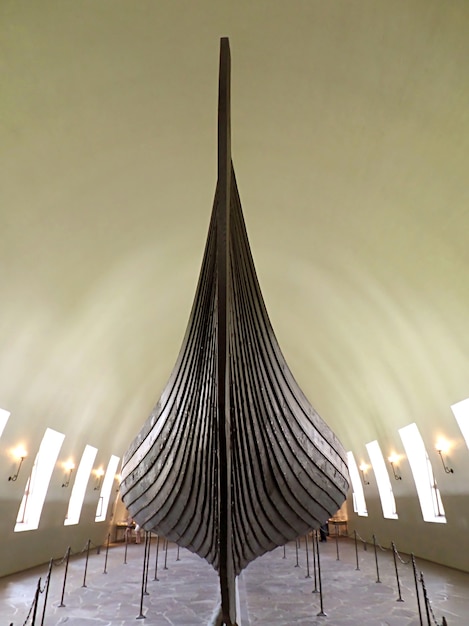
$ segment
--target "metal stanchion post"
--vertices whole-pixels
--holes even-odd
[[[107,567],[108,555],[110,539],[110,534],[108,534],[107,539],[106,546],[105,561],[103,574],[107,574]]]
[[[419,616],[420,626],[423,626],[423,620],[422,616],[420,599],[418,583],[418,578],[415,560],[414,554],[412,552],[411,557],[411,558],[413,570],[415,586],[417,602]]]
[[[356,571],[358,571],[360,570],[359,563],[358,551],[357,540],[357,533],[355,529],[354,531],[354,541],[355,545],[356,561]]]
[[[168,546],[169,542],[168,539],[165,539],[165,556],[164,569],[166,570],[168,569],[167,564]]]
[[[180,561],[180,547],[181,546],[177,545],[177,556],[176,561]]]
[[[401,595],[401,590],[399,578],[399,577],[396,554],[396,548],[394,542],[392,542],[392,548],[396,578],[398,590],[398,596],[399,596],[397,600],[399,602],[404,602]]]
[[[128,543],[128,539],[129,531],[127,527],[124,534],[125,541],[124,560],[124,564],[127,564],[127,557]]]
[[[44,623],[47,603],[49,591],[51,574],[52,570],[53,563],[53,559],[50,559],[49,566],[44,593],[45,594],[44,599],[43,610],[41,622],[41,626],[44,626]]]
[[[295,539],[296,557],[296,562],[295,567],[299,567],[298,550],[298,539]]]
[[[144,554],[143,561],[142,583],[141,586],[140,610],[140,612],[136,619],[145,619],[146,616],[143,613],[143,601],[145,586],[146,569],[147,561],[147,548],[148,550],[147,534],[145,534]]]
[[[61,600],[59,607],[65,607],[65,605],[63,601],[64,599],[65,589],[68,570],[69,559],[71,550],[71,549],[70,545],[67,550],[66,556],[66,560],[64,578],[62,591]]]
[[[320,612],[316,615],[319,616],[327,616],[327,615],[324,611],[323,603],[322,584],[321,570],[320,561],[320,557],[319,544],[318,539],[316,533],[316,551],[317,555],[318,575],[319,582],[320,604]]]
[[[286,559],[286,546],[284,543],[283,550],[283,559]]]
[[[305,541],[306,561],[307,573],[305,577],[306,578],[311,578],[310,573],[309,562],[308,543],[308,536],[306,533],[305,537]]]
[[[339,547],[338,536],[339,538],[338,531],[338,526],[336,522],[335,524],[335,531],[336,549],[336,556],[337,554],[336,560],[340,560],[339,553]]]
[[[379,570],[377,553],[376,544],[376,538],[374,534],[373,535],[373,540],[375,559],[376,566],[377,578],[376,583],[381,583],[379,576]]]
[[[428,626],[432,626],[431,622],[430,613],[429,600],[427,594],[422,570],[421,572],[420,570],[420,581],[421,581],[424,598],[426,612],[427,618],[427,624]]]
[[[159,548],[160,538],[158,534],[157,536],[156,555],[155,561],[155,565],[154,580],[157,581],[159,580],[157,576],[158,560]]]
[[[151,531],[145,531],[145,540],[148,544],[146,559],[145,578],[144,596],[145,595],[149,595],[147,588],[148,575],[149,563],[150,552],[151,542]]]
[[[317,582],[317,577],[316,556],[316,547],[317,531],[315,530],[314,529],[312,538],[313,550],[313,562],[314,584],[314,588],[313,593],[318,593]]]
[[[85,567],[83,581],[82,587],[86,587],[86,581],[87,569],[88,565],[89,555],[91,540],[89,539],[87,543],[86,558],[85,563]]]

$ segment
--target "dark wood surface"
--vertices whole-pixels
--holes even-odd
[[[343,447],[305,397],[288,367],[273,332],[257,278],[250,249],[231,157],[230,138],[230,55],[228,39],[221,39],[220,55],[218,145],[218,179],[211,219],[199,280],[186,334],[173,372],[154,410],[129,448],[124,459],[121,489],[124,502],[133,518],[145,529],[157,532],[198,554],[212,564],[219,573],[222,604],[220,622],[230,626],[236,622],[235,577],[255,558],[325,523],[342,505],[348,489],[348,474]]]

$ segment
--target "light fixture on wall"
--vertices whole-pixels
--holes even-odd
[[[362,475],[363,483],[364,485],[368,485],[370,484],[368,480],[367,481],[367,476],[366,472],[367,472],[369,466],[365,463],[362,463],[359,467],[359,469]]]
[[[27,455],[27,453],[24,448],[20,447],[17,447],[13,452],[13,454],[15,458],[18,462],[18,466],[16,472],[12,475],[9,476],[8,480],[14,482],[17,480],[23,462]]]
[[[96,472],[97,481],[95,485],[94,490],[99,490],[101,486],[102,482],[102,479],[104,474],[104,470],[101,468],[97,470],[96,470],[95,474]]]
[[[65,471],[65,476],[64,481],[62,484],[62,488],[67,488],[69,485],[71,477],[73,470],[75,467],[74,463],[71,460],[64,465]]]
[[[399,456],[395,454],[393,454],[387,458],[392,468],[395,480],[402,480],[402,477],[398,469],[396,469],[397,464],[399,460]]]
[[[449,474],[454,472],[453,468],[449,467],[446,463],[443,454],[447,453],[449,449],[449,445],[447,441],[441,438],[437,441],[436,447],[435,445],[437,451],[440,456],[445,472]]]

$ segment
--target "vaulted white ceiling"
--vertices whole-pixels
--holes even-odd
[[[12,442],[28,424],[30,436],[42,434],[45,425],[65,431],[78,443],[99,443],[120,456],[158,398],[175,361],[186,326],[198,276],[216,182],[216,129],[219,38],[229,35],[232,54],[232,110],[233,158],[253,253],[263,293],[282,350],[305,394],[347,447],[357,449],[376,437],[389,449],[398,446],[397,428],[416,420],[429,439],[443,429],[454,439],[459,435],[448,406],[469,395],[469,256],[467,238],[469,223],[469,3],[431,0],[388,2],[237,0],[72,2],[3,0],[0,7],[2,59],[0,286],[0,406],[11,411],[17,425]]]

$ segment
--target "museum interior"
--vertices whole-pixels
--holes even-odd
[[[334,593],[349,598],[343,617],[322,616],[319,604],[310,609],[314,619],[286,617],[303,603],[297,598],[278,618],[264,612],[293,587],[294,566],[267,591],[258,581],[283,563],[282,547],[249,565],[239,591],[251,608],[239,607],[238,625],[327,623],[336,625],[439,624],[465,625],[469,611],[469,497],[469,182],[469,3],[426,0],[402,2],[298,0],[216,0],[64,1],[2,0],[0,11],[2,50],[1,183],[0,454],[0,607],[10,624],[23,624],[33,597],[39,569],[71,552],[76,556],[88,545],[117,562],[129,550],[137,609],[141,562],[148,542],[154,556],[157,537],[127,530],[128,517],[119,489],[123,456],[160,397],[178,358],[194,300],[217,183],[217,94],[220,37],[229,37],[231,49],[231,149],[246,227],[262,296],[281,352],[301,390],[344,447],[350,482],[346,503],[330,518],[328,540],[318,548],[316,532],[287,545],[288,558],[312,569],[319,549]],[[390,574],[415,554],[434,576],[435,617],[422,612],[396,615],[377,600],[374,554],[390,560]],[[210,590],[215,573],[188,552],[165,593],[169,607]],[[135,618],[112,613],[116,590],[129,583],[130,566],[108,577],[109,600],[83,605],[70,624],[126,624]],[[347,570],[370,568],[367,600],[350,590],[336,566],[340,550],[351,559]],[[204,624],[209,620],[192,606],[194,613],[158,619],[146,614],[146,624]],[[179,564],[179,549],[161,537],[160,562],[166,555]],[[56,602],[48,624],[64,619]],[[266,564],[251,586],[248,568],[260,568]],[[365,604],[371,607],[370,616],[353,617]]]

